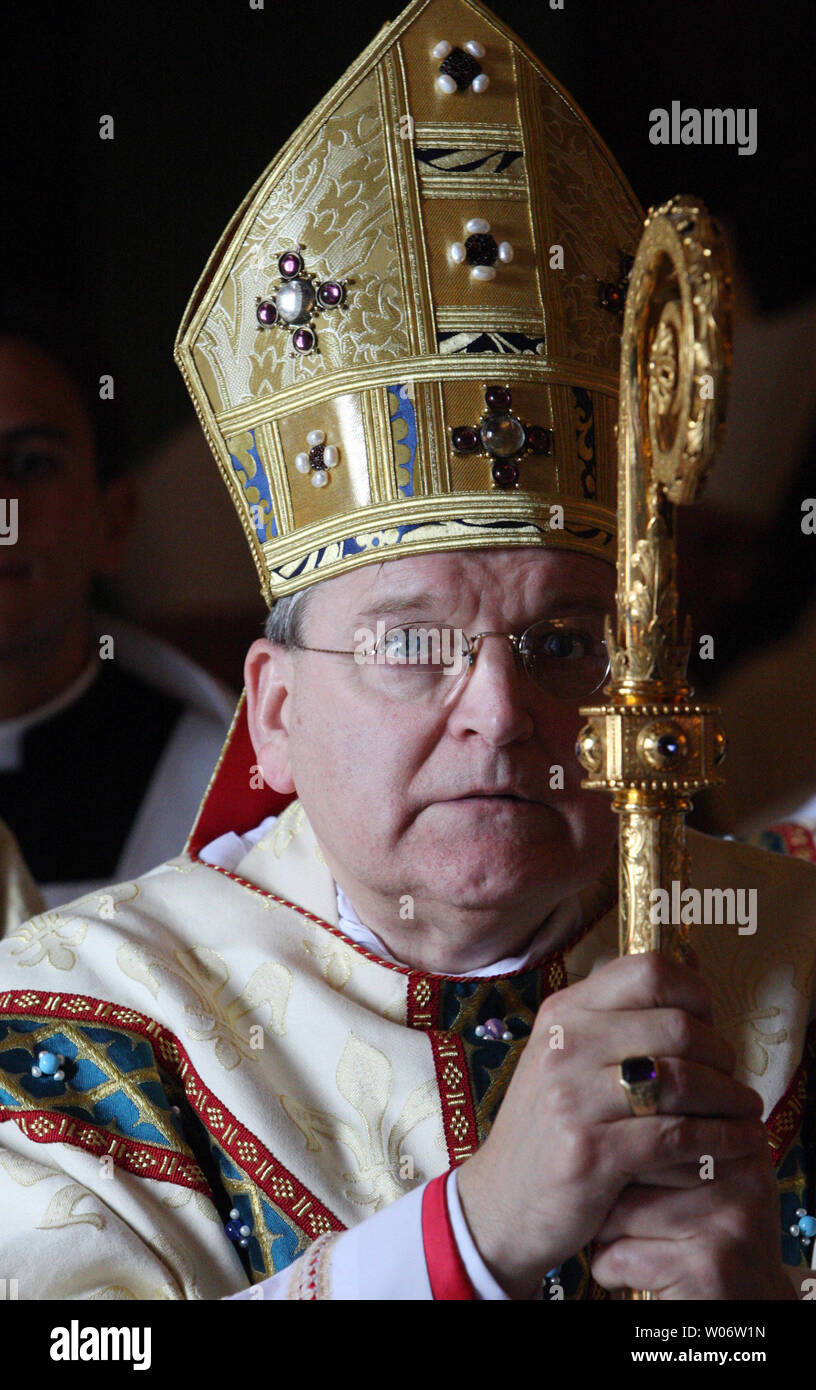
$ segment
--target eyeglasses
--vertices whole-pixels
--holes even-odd
[[[364,637],[353,650],[317,648],[300,643],[291,644],[301,650],[326,654],[353,656],[370,684],[392,697],[410,700],[432,695],[448,697],[458,685],[456,678],[471,674],[485,637],[505,637],[526,674],[538,687],[557,699],[579,704],[599,689],[609,675],[610,663],[604,636],[604,612],[565,617],[555,616],[535,622],[521,633],[484,631],[471,636],[450,624],[398,625],[373,634],[369,629],[357,629]]]

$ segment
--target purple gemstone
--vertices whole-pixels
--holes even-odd
[[[485,1022],[483,1026],[485,1035],[496,1040],[502,1040],[505,1031],[505,1026],[503,1022],[496,1018],[491,1018]]]
[[[472,266],[494,266],[498,257],[498,245],[493,236],[488,233],[477,233],[469,236],[465,241],[466,259],[468,264]]]
[[[514,486],[518,483],[519,472],[518,467],[514,464],[507,462],[497,462],[493,464],[491,471],[493,479],[497,486],[501,488],[509,488]]]
[[[323,307],[330,308],[335,307],[340,304],[343,298],[343,286],[336,282],[325,282],[320,284],[317,290],[317,297],[319,302]]]
[[[509,411],[511,404],[511,393],[507,388],[496,386],[491,386],[486,389],[485,394],[485,401],[488,408],[494,411]]]
[[[273,326],[277,319],[277,309],[273,300],[264,300],[258,304],[256,312],[258,322],[263,326]]]
[[[453,428],[452,435],[452,445],[455,452],[460,453],[473,453],[479,448],[479,438],[477,429],[467,426]]]
[[[530,425],[527,430],[527,443],[530,450],[533,454],[546,456],[550,454],[552,446],[552,431],[539,425]]]
[[[472,55],[457,46],[450,51],[441,64],[439,69],[440,73],[451,76],[460,91],[466,90],[477,75],[482,72],[481,66]]]
[[[288,279],[298,275],[301,271],[303,267],[303,261],[301,256],[295,251],[289,251],[280,256],[278,263],[279,271],[283,277]]]
[[[314,347],[315,341],[315,335],[310,329],[303,327],[296,330],[292,336],[292,342],[296,351],[303,353],[310,351]]]
[[[622,1080],[628,1084],[636,1084],[655,1080],[657,1075],[653,1059],[647,1056],[626,1058],[620,1064]]]

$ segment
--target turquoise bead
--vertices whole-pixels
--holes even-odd
[[[799,1218],[799,1229],[800,1235],[809,1238],[816,1236],[816,1217],[808,1215]]]
[[[44,1074],[50,1075],[56,1072],[59,1068],[61,1064],[61,1058],[55,1053],[48,1051],[43,1051],[38,1054],[37,1065]]]

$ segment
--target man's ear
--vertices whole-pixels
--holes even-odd
[[[101,575],[114,575],[124,561],[126,549],[134,528],[138,509],[138,490],[134,479],[128,473],[112,479],[102,490],[100,506],[100,526],[98,537],[95,572]]]
[[[244,669],[249,731],[258,765],[266,783],[276,791],[285,794],[296,791],[290,762],[289,729],[294,669],[292,654],[284,648],[261,637],[252,644],[247,654]]]

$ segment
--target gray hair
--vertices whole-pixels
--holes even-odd
[[[296,646],[304,640],[304,625],[307,603],[311,591],[307,589],[302,589],[278,599],[270,610],[265,623],[264,634],[268,641],[286,648]]]

